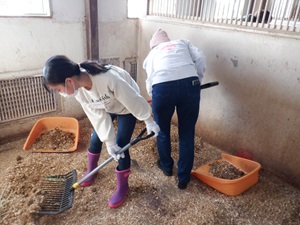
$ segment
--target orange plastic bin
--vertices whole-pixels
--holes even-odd
[[[217,190],[227,195],[231,196],[235,196],[240,194],[258,182],[258,173],[262,165],[254,161],[231,155],[222,153],[221,158],[210,162],[192,171],[192,175]],[[226,161],[244,172],[246,174],[242,177],[237,179],[231,180],[224,179],[215,177],[209,172],[210,168],[210,164],[211,164],[217,161]]]
[[[24,150],[30,150],[31,146],[34,144],[36,140],[40,135],[56,128],[60,129],[60,130],[73,133],[75,137],[74,141],[74,145],[68,149],[63,149],[59,151],[51,149],[35,149],[31,151],[34,152],[71,152],[76,150],[77,149],[79,134],[79,123],[77,119],[70,117],[47,117],[38,120],[33,127],[23,147]]]

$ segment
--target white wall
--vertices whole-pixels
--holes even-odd
[[[220,81],[219,86],[203,90],[201,96],[201,107],[196,131],[204,140],[233,154],[241,148],[254,152],[254,159],[262,163],[263,167],[268,168],[285,178],[292,183],[300,186],[300,171],[299,162],[300,154],[299,150],[300,144],[299,136],[300,132],[300,65],[298,61],[300,57],[300,38],[284,37],[248,32],[212,28],[162,20],[143,19],[140,23],[140,31],[139,59],[144,59],[149,51],[149,41],[153,33],[159,28],[166,29],[171,39],[185,38],[190,40],[198,47],[203,50],[207,58],[207,69],[203,82]],[[145,72],[139,67],[139,84],[145,88],[144,82],[146,78]]]
[[[0,17],[0,28],[1,32],[0,39],[0,56],[1,60],[0,73],[0,79],[4,79],[41,74],[42,74],[42,69],[45,62],[51,55],[62,54],[66,55],[75,61],[81,62],[86,59],[86,46],[84,16],[84,1],[80,0],[66,0],[62,1],[58,0],[51,0],[53,17],[49,18],[29,18],[21,17],[17,18],[5,17]],[[35,117],[19,121],[8,123],[0,124],[1,131],[0,139],[8,135],[13,135],[28,131],[39,117]],[[80,105],[75,101],[66,101],[62,98],[61,105],[63,111],[56,114],[62,116],[83,117],[83,112]],[[53,116],[53,113],[49,115]]]
[[[115,0],[107,1],[101,0],[103,1],[98,1],[99,33],[99,58],[120,58],[120,64],[119,66],[123,67],[123,62],[126,58],[137,57],[138,41],[137,42],[138,24],[138,19],[127,19],[127,1],[121,0]]]
[[[82,1],[77,1],[77,4],[70,0],[66,1],[61,1],[57,0],[52,2],[53,8],[52,10],[53,14],[53,18],[27,18],[23,17],[15,18],[4,17],[0,18],[0,27],[2,35],[0,35],[0,40],[2,44],[0,47],[1,61],[0,76],[5,73],[19,71],[41,69],[49,56],[56,54],[65,54],[71,57],[75,60],[83,60],[85,57],[85,44],[84,19],[84,11],[81,10],[84,6]],[[76,13],[76,17],[69,13],[68,12]],[[68,8],[73,10],[65,10]]]

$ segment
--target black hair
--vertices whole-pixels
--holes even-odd
[[[80,67],[84,69],[91,75],[95,75],[106,72],[111,68],[106,65],[107,64],[102,64],[96,61],[92,61],[88,60],[81,63],[76,63],[71,60],[65,56],[63,55],[57,55],[49,58],[46,62],[43,71],[43,86],[49,91],[50,91],[47,85],[50,84],[55,85],[60,84],[64,84],[66,79],[66,78],[78,75],[80,75],[81,71],[80,72]]]

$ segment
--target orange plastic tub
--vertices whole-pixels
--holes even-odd
[[[57,150],[49,149],[36,149],[31,151],[34,152],[60,152],[58,153],[67,152],[71,152],[76,150],[77,149],[79,134],[79,123],[77,119],[69,117],[46,117],[48,118],[43,118],[38,120],[33,127],[23,147],[24,150],[30,150],[31,146],[35,143],[36,139],[41,136],[40,135],[56,128],[60,129],[60,130],[73,133],[75,137],[74,141],[74,145],[68,149]]]
[[[262,165],[254,161],[231,155],[222,153],[221,155],[221,159],[215,160],[208,163],[192,171],[192,175],[194,176],[215,189],[227,195],[231,196],[235,196],[240,194],[258,182],[258,173]],[[240,178],[232,180],[223,179],[221,178],[215,177],[209,172],[210,168],[210,164],[211,164],[217,161],[226,161],[247,174]]]

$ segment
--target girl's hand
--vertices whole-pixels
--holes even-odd
[[[125,158],[125,156],[123,152],[120,154],[117,153],[122,149],[116,144],[115,144],[111,146],[107,146],[107,150],[109,154],[109,155],[113,157],[115,161],[117,161],[121,158]]]

